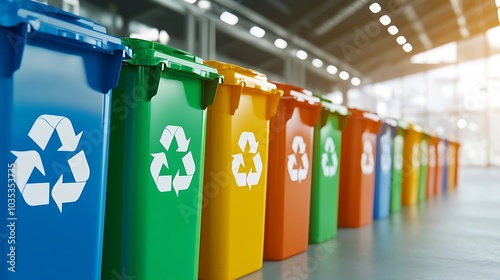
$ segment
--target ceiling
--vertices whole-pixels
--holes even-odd
[[[408,60],[413,55],[444,44],[480,34],[499,24],[495,0],[377,0],[383,10],[376,14],[372,13],[369,8],[374,0],[213,0],[212,8],[216,14],[228,9],[224,4],[231,4],[231,11],[250,22],[261,19],[257,24],[264,28],[285,30],[293,41],[299,39],[322,51],[328,58],[319,57],[325,61],[339,64],[339,70],[343,65],[364,79],[378,80],[390,78],[398,73],[391,73],[390,69]],[[167,30],[171,36],[186,41],[186,31],[185,15],[171,10],[157,0],[140,1],[126,0],[80,0],[107,9],[112,7],[127,20],[140,20],[159,29]],[[224,56],[278,75],[284,73],[285,64],[283,60],[255,44],[238,40],[223,30],[218,29],[216,40],[217,52]],[[306,83],[325,90],[331,89],[332,80],[317,74],[309,68],[306,72]],[[398,34],[390,35],[386,27],[378,21],[381,15],[388,15],[399,30]],[[407,54],[396,41],[396,37],[404,35],[414,49]]]

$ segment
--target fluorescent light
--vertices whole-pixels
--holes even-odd
[[[266,33],[265,30],[257,26],[253,26],[250,30],[249,33],[258,38],[260,38],[264,37],[265,33]]]
[[[397,43],[400,45],[402,45],[406,43],[407,41],[405,37],[403,36],[398,36],[396,39]]]
[[[369,7],[370,11],[375,14],[380,12],[381,11],[381,7],[378,3],[374,2],[376,3],[372,3]]]
[[[319,59],[316,58],[312,60],[312,65],[317,68],[321,68],[323,65],[323,61]]]
[[[183,0],[188,3],[193,4],[197,2],[197,0]]]
[[[300,60],[304,60],[307,59],[308,55],[307,52],[306,52],[302,50],[298,50],[296,53],[296,57],[300,59]]]
[[[389,16],[388,15],[384,15],[380,17],[379,20],[382,25],[386,26],[390,24],[391,22],[391,20]]]
[[[467,125],[467,121],[464,119],[460,119],[457,121],[457,125],[460,129],[464,129]]]
[[[239,18],[235,15],[229,12],[225,11],[220,16],[221,21],[222,21],[230,25],[236,25],[239,20]]]
[[[275,46],[280,49],[285,49],[287,46],[287,42],[284,40],[280,38],[279,38],[275,40],[274,43]]]
[[[348,72],[344,71],[341,71],[339,74],[340,79],[344,80],[348,80],[350,76]]]
[[[204,10],[208,10],[211,9],[211,5],[212,6],[210,1],[206,0],[202,0],[198,1],[198,7]]]
[[[159,33],[158,39],[161,44],[167,44],[170,39],[170,37],[167,31],[163,30],[162,29]]]
[[[391,25],[387,30],[388,30],[389,34],[394,35],[396,35],[399,31],[399,30],[395,25]]]
[[[326,71],[332,75],[336,74],[338,72],[338,68],[337,67],[333,65],[329,65],[326,69]]]
[[[403,48],[404,51],[408,53],[412,51],[413,49],[412,45],[409,43],[405,43],[407,44],[404,44],[402,48]]]
[[[355,86],[359,86],[361,82],[361,80],[359,78],[355,77],[354,76],[351,80],[351,84]]]

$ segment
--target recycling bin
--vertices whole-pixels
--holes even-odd
[[[199,279],[213,279],[218,280],[235,279],[260,269],[263,261],[264,232],[269,144],[269,121],[276,113],[279,102],[283,92],[277,89],[275,84],[268,82],[266,76],[257,72],[234,65],[216,61],[205,61],[205,63],[217,69],[224,77],[224,83],[219,86],[214,104],[208,109],[206,153],[202,211],[202,219],[200,247]]]
[[[397,120],[386,118],[382,120],[381,129],[377,135],[376,154],[376,164],[374,191],[374,202],[373,219],[382,219],[389,216],[391,203],[390,201],[391,197],[392,173],[392,154],[393,138],[395,137],[397,130]]]
[[[314,127],[318,121],[321,111],[321,103],[318,97],[312,96],[311,92],[295,86],[285,84],[275,83],[284,93],[279,103],[277,113],[270,121],[268,176],[267,187],[265,224],[264,247],[264,260],[282,260],[307,250],[309,229],[312,162]]]
[[[453,189],[457,186],[456,182],[457,162],[456,154],[457,156],[457,149],[458,149],[456,141],[452,138],[451,137],[448,141],[448,191]]]
[[[445,172],[445,160],[446,144],[445,139],[444,139],[440,137],[436,137],[437,157],[436,175],[435,182],[435,194],[440,196],[443,192],[443,179]]]
[[[338,191],[340,172],[340,168],[342,136],[342,131],[345,127],[349,113],[346,107],[334,104],[328,99],[320,97],[322,108],[319,120],[314,127],[314,138],[312,168],[309,232],[309,243],[321,243],[329,240],[335,237],[337,233]]]
[[[428,167],[428,159],[429,157],[428,152],[429,132],[424,129],[421,135],[420,146],[420,164],[418,190],[418,194],[417,201],[420,203],[425,202],[426,198],[427,185]]]
[[[376,145],[376,139],[381,127],[381,120],[376,114],[353,108],[349,109],[351,116],[347,121],[346,127],[342,134],[342,141],[341,154],[343,155],[341,159],[339,194],[338,227],[359,227],[371,223],[373,218],[374,200],[375,167]]]
[[[449,163],[449,143],[447,139],[443,137],[442,142],[444,144],[443,159],[443,172],[441,180],[442,180],[442,194],[446,194],[448,190],[448,183]]]
[[[201,205],[205,150],[206,118],[206,108],[213,103],[218,85],[221,78],[216,69],[204,65],[202,59],[177,49],[149,41],[126,38],[122,42],[133,51],[133,57],[124,61],[118,85],[112,99],[109,173],[106,212],[102,279],[113,279],[117,272],[143,279],[197,279],[201,214]]]
[[[399,212],[401,209],[402,187],[403,175],[403,155],[405,134],[407,133],[409,127],[408,123],[398,119],[397,124],[397,129],[396,134],[393,140],[393,157],[392,172],[391,189],[390,212],[395,213]]]
[[[459,184],[459,179],[458,181],[459,175],[459,156],[460,144],[456,139],[450,143],[452,144],[454,149],[453,150],[454,152],[452,153],[454,164],[454,169],[453,187],[456,188],[457,188]]]
[[[421,127],[415,124],[410,124],[404,143],[403,170],[402,193],[402,205],[413,205],[417,203],[418,199],[419,178],[420,170],[420,143],[422,136],[422,131]]]
[[[436,185],[437,167],[438,163],[437,162],[438,155],[437,154],[437,145],[439,142],[439,138],[433,135],[429,135],[427,142],[428,144],[428,157],[427,176],[426,199],[434,196],[436,192]]]
[[[1,188],[2,210],[0,216],[3,222],[0,228],[0,279],[9,280],[47,279],[56,280],[100,280],[101,271],[104,207],[111,89],[116,86],[125,49],[120,39],[107,35],[104,27],[85,19],[52,7],[34,1],[0,1],[0,81],[1,101],[0,124],[2,128],[1,153],[5,186]]]

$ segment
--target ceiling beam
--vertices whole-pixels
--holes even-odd
[[[332,8],[337,5],[340,1],[338,0],[331,0],[327,1],[324,1],[319,4],[312,9],[308,11],[303,15],[301,16],[290,25],[287,29],[293,31],[297,30],[300,26],[310,26],[310,22],[314,19],[315,19],[326,11],[330,10]]]
[[[356,0],[349,4],[338,13],[333,16],[325,21],[314,30],[313,33],[317,38],[325,34],[337,26],[351,16],[357,12],[369,2],[369,0]]]

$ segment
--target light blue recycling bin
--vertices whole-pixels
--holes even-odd
[[[393,140],[396,135],[397,129],[397,121],[389,118],[385,118],[382,124],[380,131],[377,135],[376,162],[375,184],[374,199],[374,204],[373,219],[382,219],[388,217],[390,212],[392,177],[392,150]]]
[[[0,280],[100,280],[110,109],[110,91],[117,83],[124,51],[121,40],[106,34],[105,28],[82,18],[36,2],[16,0],[1,0],[0,5],[0,123],[1,129],[0,144],[2,171],[4,185],[0,190]]]

